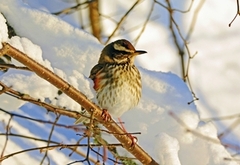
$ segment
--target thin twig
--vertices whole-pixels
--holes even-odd
[[[171,116],[184,128],[186,132],[189,132],[196,136],[206,140],[209,141],[210,141],[216,144],[221,144],[219,140],[220,139],[209,137],[207,136],[202,134],[202,133],[196,131],[188,127],[184,122],[184,121],[179,118],[175,113],[170,111],[169,114]]]
[[[169,29],[170,29],[173,36],[175,45],[178,51],[179,56],[180,54],[181,63],[182,77],[185,82],[188,82],[188,86],[189,86],[191,93],[192,91],[193,100],[188,103],[189,104],[191,104],[193,101],[198,100],[198,99],[193,91],[193,90],[188,73],[189,71],[190,64],[190,60],[194,58],[197,53],[196,53],[193,55],[191,55],[188,45],[187,41],[186,40],[183,36],[181,31],[173,16],[174,11],[172,8],[171,4],[169,0],[165,0],[168,6],[167,5],[167,9],[169,13]],[[185,66],[184,57],[185,53],[184,49],[186,49],[188,57],[188,61],[186,70],[185,71]],[[177,34],[178,34],[183,42],[184,47],[182,47],[177,38]],[[177,33],[176,33],[174,29],[175,29],[176,27]],[[192,5],[193,4],[189,5],[192,6]]]
[[[122,162],[119,162],[113,159],[108,157],[108,160],[110,160],[116,164],[122,164]],[[92,151],[98,155],[98,156],[103,157],[105,157],[97,151],[95,151],[92,147],[91,150]]]
[[[13,64],[4,64],[0,63],[0,70],[2,68],[7,69],[5,68],[10,68],[22,70],[31,71],[29,68],[22,66],[16,66]]]
[[[170,10],[182,13],[187,13],[191,10],[194,0],[191,0],[190,4],[187,10],[183,10],[171,8],[173,9]],[[168,10],[170,8],[166,6],[160,2],[159,2],[156,0],[154,0],[154,2],[166,9]]]
[[[81,156],[86,156],[85,154],[75,149],[78,147],[86,147],[89,145],[87,144],[77,144],[79,143],[73,144],[65,144],[65,145],[61,143],[54,141],[50,140],[50,141],[46,139],[41,139],[34,137],[32,137],[24,135],[17,134],[11,133],[5,134],[7,133],[0,133],[0,136],[10,136],[19,137],[32,140],[37,141],[48,143],[49,142],[53,144],[58,144],[60,148],[61,147],[66,145],[69,147],[67,148],[71,150],[75,153]],[[117,143],[113,144],[108,144],[108,147],[115,147],[120,146],[118,147],[122,146],[121,144]],[[90,157],[89,156],[89,160],[95,164],[98,164],[98,162],[94,159]],[[102,145],[100,144],[91,144],[92,147],[99,147]],[[50,145],[49,147],[51,147]]]
[[[16,117],[17,117],[33,121],[41,123],[54,125],[55,124],[56,126],[65,128],[74,130],[75,131],[79,131],[84,130],[83,128],[79,128],[79,125],[70,125],[60,124],[53,122],[40,119],[36,119],[29,117],[13,113],[12,113],[1,108],[0,107],[0,111],[1,111],[11,116]],[[82,126],[84,126],[83,124]]]
[[[113,31],[111,35],[108,37],[105,43],[106,45],[114,35],[121,25],[128,15],[136,6],[139,2],[141,0],[137,0],[133,5],[125,14],[118,23],[116,27]]]
[[[134,45],[136,45],[141,36],[144,31],[149,20],[152,14],[154,7],[155,3],[153,1],[149,12],[149,13],[145,22],[144,23],[140,32],[134,41]]]
[[[82,10],[79,10],[78,16],[79,18],[79,24],[81,29],[85,30],[84,21],[83,17],[83,13]],[[80,0],[76,0],[76,3],[79,4],[80,4]]]
[[[49,134],[47,145],[48,146],[49,146],[53,132],[56,124],[60,117],[60,115],[57,115],[55,120],[52,126],[51,130]],[[48,150],[47,150],[44,155],[40,163],[40,165],[42,165],[44,162],[45,158],[48,158],[48,164],[50,164],[50,162],[48,156]]]
[[[87,137],[87,150],[86,157],[82,160],[78,160],[67,164],[69,165],[81,162],[85,162],[85,160],[88,164],[89,165],[90,165],[89,158],[90,151],[91,145],[90,138],[91,140],[91,135],[93,130],[92,129],[94,118],[94,112],[93,114],[92,112],[90,121],[89,126],[87,132],[88,132]]]
[[[7,134],[9,133],[11,128],[10,129],[10,124],[13,117],[14,116],[10,116],[10,117],[7,124],[5,128],[6,130],[6,137],[5,141],[1,154],[0,158],[2,158],[4,154],[8,141],[8,137],[9,138]]]
[[[210,121],[228,120],[236,118],[240,118],[240,114],[238,113],[236,114],[235,114],[227,116],[216,117],[208,118],[204,118],[200,120],[207,122]]]
[[[169,114],[171,116],[186,130],[184,131],[191,133],[197,137],[198,137],[205,140],[215,144],[218,144],[225,147],[225,148],[229,148],[233,150],[240,150],[240,146],[235,145],[233,144],[221,142],[217,137],[215,138],[207,136],[199,132],[188,127],[184,122],[184,121],[179,118],[174,112],[170,111]]]
[[[56,145],[52,145],[40,147],[31,148],[23,150],[9,154],[4,156],[0,158],[0,162],[10,157],[23,153],[31,151],[40,150],[45,151],[46,149],[51,150],[57,148],[65,148],[69,149],[69,147],[73,147],[77,145],[75,144],[54,144]],[[78,146],[84,147],[88,147],[87,143],[86,145],[81,144],[81,145]]]
[[[10,87],[9,87],[2,82],[0,80],[0,86],[2,86],[2,89],[0,90],[0,94],[3,93],[14,97],[21,100],[30,102],[37,105],[45,108],[49,111],[60,114],[70,117],[77,116],[75,115],[79,116],[79,119],[82,116],[88,118],[88,117],[84,115],[79,113],[80,112],[73,111],[66,109],[58,107],[49,103],[43,102],[38,99],[31,97],[30,95],[21,93],[15,90]]]
[[[231,25],[234,21],[239,14],[240,16],[239,5],[239,0],[235,0],[237,1],[237,12],[233,19],[229,24],[229,27],[231,27]]]
[[[228,128],[218,135],[218,138],[221,139],[225,136],[231,132],[232,132],[232,131],[235,127],[239,126],[240,120],[240,118],[239,118],[235,120]]]
[[[190,27],[186,36],[186,40],[190,39],[190,37],[193,32],[197,19],[199,13],[202,7],[206,0],[201,0],[195,10],[190,24]]]
[[[95,0],[86,0],[85,2],[77,4],[77,5],[67,8],[64,9],[60,11],[52,13],[52,14],[57,15],[65,14],[69,14],[75,11],[79,10],[79,8],[83,5],[88,4],[94,1]]]
[[[180,33],[179,28],[173,17],[173,13],[174,13],[172,9],[171,4],[169,0],[166,0],[166,2],[168,6],[167,8],[169,13],[169,28],[171,31],[174,41],[175,44],[174,44],[176,47],[178,51],[178,53],[180,56],[181,61],[181,65],[182,69],[181,67],[182,77],[185,82],[184,76],[185,78],[185,69],[184,58],[184,54],[185,54],[183,49],[181,47],[180,43],[178,42],[177,35],[174,29],[174,24],[176,29],[177,28]]]

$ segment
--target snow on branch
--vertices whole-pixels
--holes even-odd
[[[97,106],[89,100],[88,100],[86,96],[80,92],[75,88],[65,81],[46,68],[30,58],[25,54],[10,45],[10,44],[6,43],[2,43],[3,45],[2,49],[0,51],[0,56],[6,54],[10,56],[23,64],[32,71],[34,72],[40,77],[44,79],[49,82],[60,90],[78,103],[83,107],[99,122],[109,130],[109,131],[114,133],[113,135],[117,138],[124,148],[126,149],[132,154],[141,162],[144,164],[150,164],[152,165],[157,164],[153,158],[152,158],[138,145],[131,146],[132,142],[131,138],[128,137],[124,132],[118,125],[116,122],[111,119],[111,121],[107,122],[104,121],[101,116],[102,112],[102,110]],[[69,116],[76,119],[79,118],[79,114],[75,112],[68,112],[72,114],[67,116]],[[61,111],[56,111],[60,115],[67,115]],[[56,112],[54,108],[53,109],[49,108],[48,110],[53,112],[55,113]],[[3,89],[1,90],[6,90],[5,86],[1,85]]]

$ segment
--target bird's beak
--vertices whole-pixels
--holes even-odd
[[[137,55],[143,54],[148,52],[141,50],[136,50],[134,54]]]

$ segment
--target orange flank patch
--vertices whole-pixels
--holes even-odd
[[[100,86],[100,78],[96,76],[94,80],[93,79],[94,83],[94,84],[93,88],[96,90],[94,91],[98,91],[98,90]]]

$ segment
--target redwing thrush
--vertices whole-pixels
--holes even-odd
[[[108,116],[105,111],[108,111],[111,115],[115,117],[119,117],[125,112],[129,110],[137,105],[141,97],[141,90],[142,90],[140,73],[134,64],[134,60],[136,56],[148,52],[140,50],[136,50],[130,42],[124,39],[115,41],[109,44],[103,49],[99,59],[98,64],[93,67],[91,71],[90,76],[94,83],[94,89],[96,90],[98,103],[103,110],[103,117],[107,120]]]
[[[103,110],[103,114],[102,115],[105,120],[109,120],[110,116],[108,112],[113,116],[118,118],[125,112],[129,110],[137,105],[141,97],[141,90],[142,90],[140,73],[134,64],[134,60],[136,56],[148,52],[140,50],[136,50],[130,42],[124,39],[122,39],[111,43],[104,47],[101,53],[98,63],[92,69],[90,73],[90,77],[94,83],[94,89],[96,90],[98,103]],[[80,118],[74,123],[76,124],[85,120]]]

